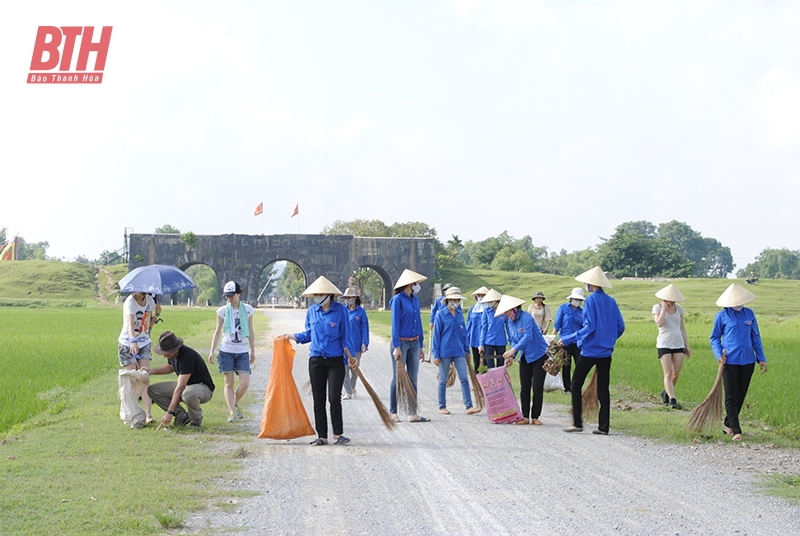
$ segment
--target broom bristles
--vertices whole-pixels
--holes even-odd
[[[448,372],[448,376],[446,384],[447,389],[448,388],[452,387],[455,383],[457,374],[456,373],[455,364],[451,360],[451,365]]]
[[[396,395],[398,408],[407,408],[410,415],[416,415],[418,410],[417,405],[417,397],[409,375],[402,361],[397,361],[396,372]]]
[[[699,432],[703,431],[713,421],[718,421],[722,419],[722,374],[724,367],[724,362],[720,361],[716,378],[711,390],[702,403],[692,411],[687,427],[690,431]],[[723,351],[723,357],[726,352]]]
[[[394,429],[396,424],[392,419],[390,414],[371,385],[367,381],[360,368],[356,365],[354,368],[364,387],[372,399],[385,426],[390,430]]]
[[[582,405],[583,411],[594,411],[598,409],[599,405],[597,390],[597,368],[595,367],[589,383],[584,391],[582,395]]]
[[[472,385],[472,390],[476,405],[479,409],[483,409],[485,402],[485,397],[483,391],[480,386],[478,382],[477,376],[470,358],[468,356],[467,361],[470,378]]]

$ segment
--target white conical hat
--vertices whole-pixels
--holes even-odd
[[[444,300],[456,300],[454,299],[462,300],[466,299],[461,295],[461,289],[452,285],[445,293]]]
[[[476,290],[472,293],[469,295],[473,298],[476,298],[477,295],[485,295],[490,291],[484,286],[482,286]]]
[[[395,285],[394,289],[402,288],[410,284],[416,283],[424,281],[428,279],[427,277],[408,269],[405,269],[397,281]]]
[[[323,276],[319,276],[301,295],[303,297],[307,297],[315,295],[327,295],[331,294],[335,296],[341,296],[342,292],[327,279]]]
[[[600,287],[613,288],[602,269],[598,266],[597,266],[575,277],[575,280],[584,283]]]
[[[757,297],[756,295],[741,286],[734,283],[729,286],[717,300],[716,305],[720,307],[734,307],[747,304],[753,302]]]
[[[494,289],[490,289],[482,299],[482,303],[488,303],[498,301],[502,298],[502,295]]]
[[[682,301],[686,300],[684,296],[674,284],[670,284],[662,289],[655,293],[655,296],[663,300],[675,302]]]
[[[510,310],[526,302],[524,300],[508,295],[503,295],[499,302],[494,316],[497,317]]]

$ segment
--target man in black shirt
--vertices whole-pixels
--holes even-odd
[[[170,331],[162,333],[153,351],[167,358],[167,364],[156,368],[142,367],[148,374],[168,374],[175,372],[178,377],[177,382],[162,382],[151,384],[148,388],[148,394],[154,402],[166,412],[161,422],[165,425],[169,425],[174,415],[176,424],[182,426],[188,423],[194,428],[202,425],[203,415],[200,404],[208,402],[212,397],[215,386],[203,359],[195,350],[183,345],[183,340]],[[181,400],[186,404],[187,411],[180,405]]]

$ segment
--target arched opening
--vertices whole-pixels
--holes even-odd
[[[388,301],[391,297],[390,292],[387,296],[387,289],[391,289],[391,279],[386,271],[377,266],[366,265],[357,267],[348,280],[348,285],[356,287],[362,297],[362,306],[367,309],[377,309],[381,310],[385,309]]]
[[[197,287],[193,289],[184,290],[170,295],[170,302],[175,305],[204,306],[215,306],[221,303],[222,297],[219,291],[217,275],[214,269],[207,265],[199,263],[179,267],[190,276]]]
[[[266,265],[262,270],[258,279],[258,286],[257,303],[259,307],[290,307],[294,308],[301,307],[304,301],[299,297],[308,285],[306,274],[298,264],[285,259],[280,259]]]

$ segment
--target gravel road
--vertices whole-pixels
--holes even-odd
[[[514,534],[547,532],[551,534],[797,534],[800,529],[800,507],[760,493],[761,474],[772,471],[800,475],[800,453],[724,442],[692,446],[664,445],[614,432],[612,415],[610,436],[592,435],[593,422],[581,434],[566,434],[561,430],[571,422],[563,407],[544,406],[543,426],[491,425],[484,412],[467,417],[457,385],[447,391],[451,417],[437,414],[435,366],[423,363],[420,372],[420,413],[433,419],[431,423],[400,423],[393,432],[384,427],[367,392],[360,388],[356,399],[343,401],[345,432],[353,441],[345,446],[309,447],[312,437],[283,441],[257,439],[269,370],[270,351],[256,362],[249,398],[251,416],[240,424],[254,433],[243,460],[243,478],[219,483],[224,487],[257,492],[254,497],[233,501],[228,513],[216,508],[189,516],[185,532],[247,534]],[[362,371],[387,404],[392,365],[387,340],[373,336],[372,348],[362,358]],[[271,330],[267,338],[302,328],[305,311],[269,310]],[[312,408],[311,398],[302,387],[307,381],[308,345],[298,345],[293,372],[308,412]]]

